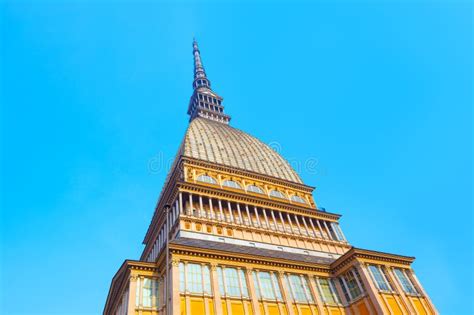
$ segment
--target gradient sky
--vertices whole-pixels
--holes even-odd
[[[472,167],[473,41],[472,2],[455,1],[384,1],[262,2],[216,2],[165,4],[154,1],[0,1],[1,207],[0,314],[101,314],[110,282],[124,258],[138,259],[146,231],[169,164],[185,132],[187,103],[192,92],[192,36],[198,37],[204,65],[215,90],[224,97],[225,110],[233,117],[232,125],[274,145],[294,165],[308,185],[316,186],[315,197],[318,204],[331,212],[342,213],[341,224],[350,242],[357,247],[415,256],[414,270],[441,313],[454,315],[473,314],[473,236]]]

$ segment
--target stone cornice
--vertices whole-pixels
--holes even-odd
[[[282,267],[320,272],[330,272],[329,265],[300,262],[296,262],[291,260],[283,260],[281,259],[277,260],[265,257],[257,257],[253,255],[231,252],[225,252],[217,250],[206,249],[180,245],[176,244],[170,244],[169,247],[172,254],[181,254],[191,256],[225,260],[230,261],[248,263],[266,265],[264,266]]]
[[[182,156],[182,161],[189,164],[207,168],[220,171],[226,172],[232,174],[249,177],[283,186],[291,187],[298,190],[302,190],[310,193],[316,188],[307,185],[289,181],[275,177],[270,176],[228,166],[221,164],[212,163],[207,161],[201,160],[194,158]]]
[[[353,247],[331,264],[331,268],[334,273],[341,269],[355,260],[365,259],[399,264],[406,265],[410,265],[415,259],[415,257],[405,256],[382,252],[363,249]]]

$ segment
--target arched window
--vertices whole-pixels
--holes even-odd
[[[270,192],[270,196],[279,198],[286,199],[285,195],[281,192],[276,190],[271,190]]]
[[[200,175],[199,177],[198,175],[197,181],[204,182],[204,183],[217,184],[217,181],[213,178],[207,175]]]
[[[297,202],[301,203],[305,203],[305,204],[307,203],[305,199],[299,196],[295,195],[293,195],[292,197],[291,195],[291,200]]]
[[[222,184],[223,186],[237,189],[242,189],[242,188],[239,183],[236,182],[231,180],[224,180]]]
[[[253,185],[248,185],[247,187],[247,191],[253,192],[255,193],[264,194],[263,188],[262,190],[260,187]]]

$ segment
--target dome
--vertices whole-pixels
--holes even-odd
[[[261,174],[274,177],[288,181],[298,183],[302,183],[301,179],[287,161],[267,145],[254,137],[242,131],[222,123],[203,118],[196,118],[191,121],[185,136],[182,154],[187,157],[193,158]]]

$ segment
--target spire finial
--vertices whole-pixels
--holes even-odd
[[[211,85],[210,82],[207,78],[202,62],[199,49],[198,44],[195,38],[193,38],[193,44],[194,66],[194,77],[193,88],[195,89],[201,87],[205,87],[210,88]]]
[[[207,77],[203,66],[197,41],[193,36],[194,75],[193,87],[194,92],[191,97],[188,109],[188,113],[190,116],[190,121],[197,117],[205,118],[223,123],[228,124],[230,120],[230,116],[224,114],[224,108],[222,104],[223,98],[213,91],[212,91],[210,82]]]

